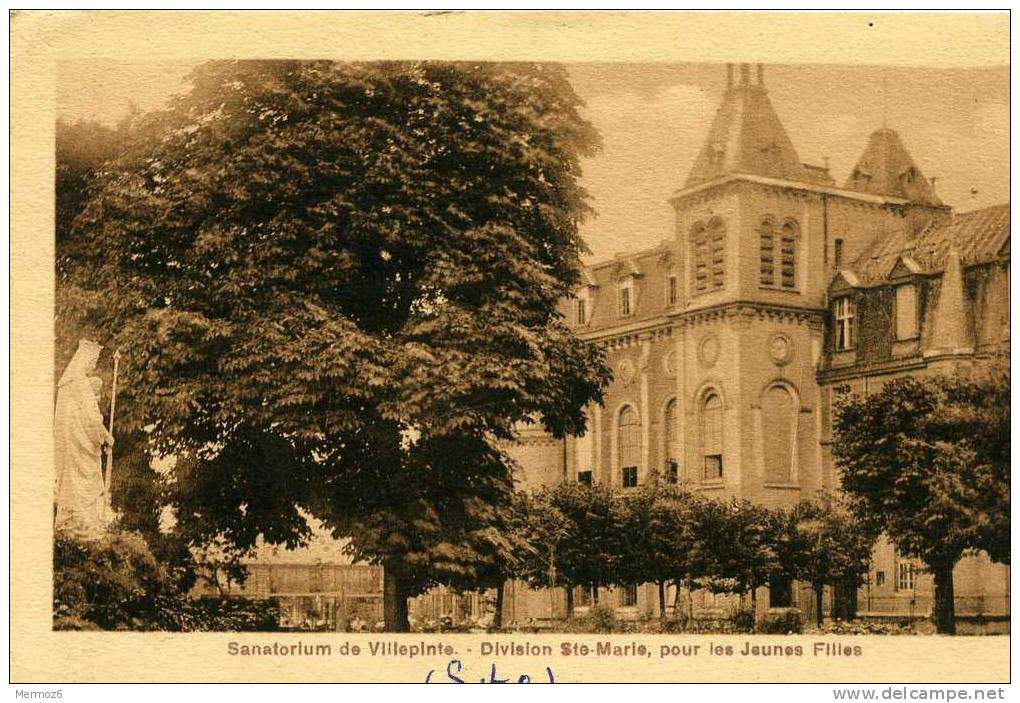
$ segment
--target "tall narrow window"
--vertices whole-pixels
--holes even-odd
[[[788,221],[782,226],[780,241],[780,258],[781,286],[785,289],[796,289],[796,269],[797,225],[792,221]]]
[[[618,458],[621,471],[621,484],[625,487],[632,487],[637,485],[641,451],[641,423],[637,412],[631,406],[627,406],[620,412],[618,431]]]
[[[620,289],[620,316],[628,316],[632,314],[632,287],[628,284],[623,284]]]
[[[577,324],[582,325],[586,324],[587,320],[586,301],[583,297],[577,300]]]
[[[898,569],[897,590],[902,591],[910,591],[914,589],[915,585],[915,568],[912,563],[900,561],[898,564]]]
[[[761,403],[765,470],[765,481],[771,483],[789,483],[792,479],[792,460],[794,423],[796,418],[796,410],[793,397],[788,390],[780,386],[774,386],[766,391]]]
[[[775,262],[774,258],[775,236],[774,224],[770,218],[765,218],[762,223],[759,231],[760,243],[760,285],[771,286],[775,284]]]
[[[912,284],[896,286],[895,293],[896,339],[901,340],[912,339],[918,336],[917,303],[916,287]]]
[[[721,479],[723,475],[722,428],[722,403],[718,395],[710,393],[705,400],[702,411],[702,448],[704,461],[703,476],[705,480]]]
[[[798,226],[794,220],[787,220],[778,231],[771,217],[765,217],[759,230],[760,264],[760,283],[764,286],[779,287],[792,290],[797,286],[796,278]]]
[[[709,242],[704,224],[699,222],[692,227],[691,238],[691,245],[693,252],[691,259],[693,268],[692,273],[695,290],[699,292],[707,291],[709,287]]]
[[[711,274],[710,285],[712,289],[723,288],[725,276],[725,232],[722,221],[718,218],[713,218],[708,225],[708,236],[710,244],[711,266]]]
[[[679,442],[677,401],[673,399],[667,404],[663,418],[664,430],[664,469],[666,482],[676,483],[678,479],[679,453]]]
[[[853,302],[848,296],[836,299],[834,306],[834,319],[835,325],[834,334],[835,350],[840,351],[852,349],[854,344],[854,307]]]
[[[676,305],[679,299],[678,286],[678,277],[674,274],[670,274],[667,280],[667,304],[671,306]]]

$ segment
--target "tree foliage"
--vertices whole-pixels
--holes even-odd
[[[511,496],[510,462],[498,442],[512,437],[517,423],[540,422],[557,437],[584,429],[583,405],[599,401],[608,372],[597,347],[576,340],[555,310],[577,281],[582,244],[576,228],[589,209],[578,180],[581,159],[599,145],[561,68],[549,65],[220,61],[202,65],[190,76],[194,87],[163,112],[141,118],[124,153],[104,170],[76,223],[62,308],[106,345],[122,348],[122,428],[145,431],[153,451],[180,458],[175,495],[180,527],[198,539],[222,537],[244,550],[261,534],[274,543],[298,544],[307,534],[299,506],[348,539],[354,557],[384,564],[409,595],[436,583],[469,583],[505,553],[499,513]]]
[[[843,488],[856,499],[861,515],[876,528],[887,533],[903,553],[921,559],[936,576],[936,623],[940,632],[954,632],[952,585],[952,568],[968,551],[985,550],[997,561],[1009,563],[1009,372],[995,369],[971,376],[904,377],[889,382],[871,396],[851,398],[837,409],[833,450],[842,473]]]

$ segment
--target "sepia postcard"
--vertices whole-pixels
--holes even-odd
[[[138,682],[823,683],[835,698],[1002,700],[1010,676],[1010,62],[1009,13],[64,11],[11,13],[11,680],[21,697],[42,697],[41,684]],[[906,683],[974,685],[906,690]]]

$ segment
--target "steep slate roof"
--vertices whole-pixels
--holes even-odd
[[[1006,203],[966,213],[956,214],[951,221],[940,226],[934,225],[922,230],[916,238],[910,239],[906,228],[881,237],[852,264],[851,268],[864,284],[877,282],[885,279],[901,256],[910,258],[919,265],[924,272],[933,273],[943,271],[949,249],[954,245],[964,266],[991,260],[1008,251],[1010,236],[1010,205]]]
[[[666,313],[664,272],[670,270],[671,262],[672,242],[664,241],[658,245],[625,254],[619,254],[610,259],[600,261],[584,267],[582,274],[582,286],[594,286],[594,295],[588,310],[588,321],[585,325],[575,327],[579,331],[594,332],[651,319]],[[622,319],[617,312],[617,292],[619,281],[629,276],[637,276],[637,292],[633,300],[634,314]],[[573,301],[564,301],[561,308],[573,325]]]
[[[762,70],[759,64],[757,84],[751,84],[749,64],[742,64],[740,82],[734,86],[732,82],[732,72],[722,103],[715,116],[704,144],[685,183],[685,188],[690,188],[729,174],[747,174],[803,182],[816,182],[828,176],[810,171],[802,164],[769,99],[762,80]]]
[[[881,128],[871,134],[866,148],[845,184],[845,189],[876,195],[890,196],[930,204],[941,204],[931,184],[916,165],[904,146],[898,134],[893,129]]]

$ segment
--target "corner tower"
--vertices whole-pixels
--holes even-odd
[[[683,188],[672,196],[682,302],[674,314],[676,355],[682,362],[676,381],[683,481],[710,497],[739,497],[774,506],[790,505],[820,489],[834,488],[836,479],[822,470],[821,442],[823,431],[816,371],[821,356],[828,286],[841,256],[849,257],[883,232],[904,226],[909,200],[901,194],[838,188],[825,167],[803,164],[767,93],[763,67],[743,64],[736,75],[730,64],[723,99]],[[876,145],[880,163],[901,163],[902,157],[884,141]]]

